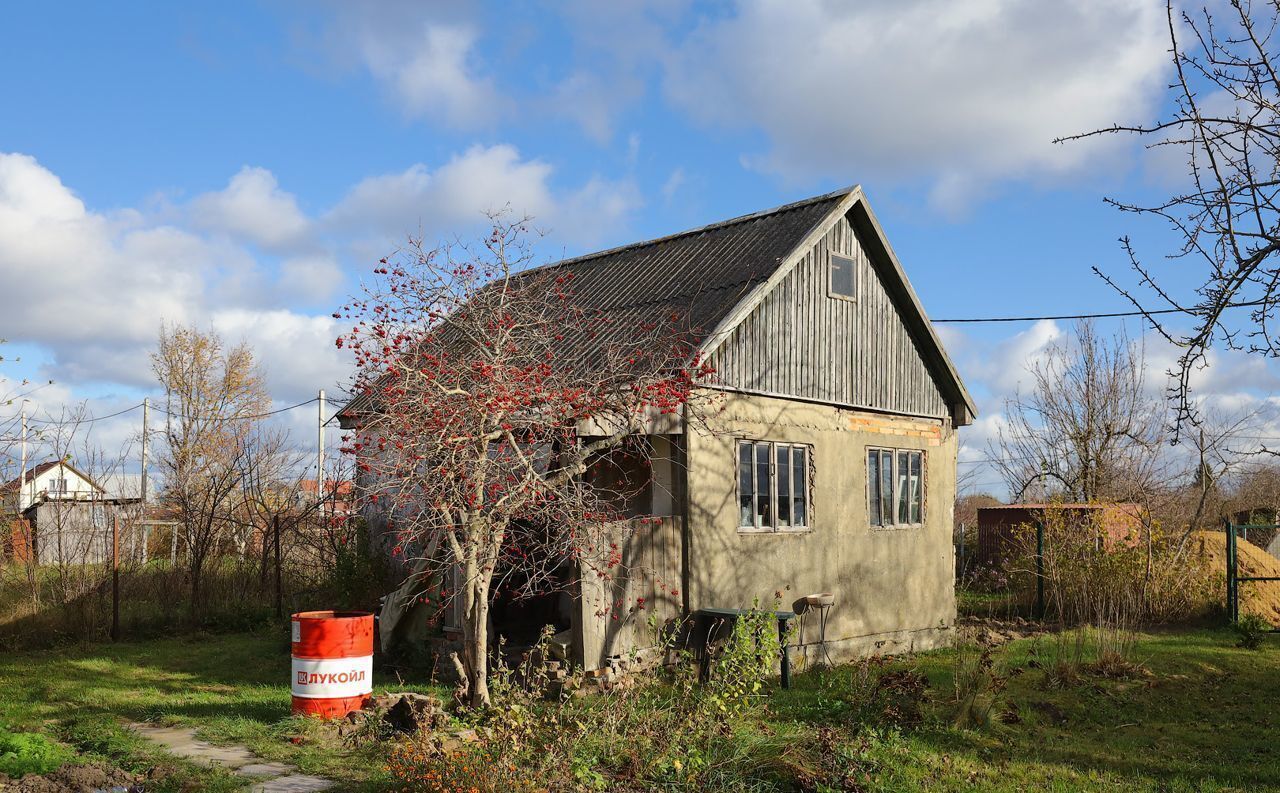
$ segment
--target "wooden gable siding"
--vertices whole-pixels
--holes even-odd
[[[720,382],[729,387],[912,415],[946,417],[950,415],[947,402],[885,287],[885,281],[867,255],[848,219],[842,217],[713,353],[711,360]],[[857,301],[829,296],[829,258],[832,252],[852,257],[857,265]]]

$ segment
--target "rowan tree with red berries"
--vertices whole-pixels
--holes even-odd
[[[655,416],[695,413],[697,385],[711,370],[698,358],[684,312],[664,308],[658,316],[641,305],[603,310],[592,308],[575,287],[572,267],[534,267],[528,219],[513,221],[496,214],[490,234],[477,245],[454,244],[429,250],[417,239],[395,256],[381,261],[362,294],[334,315],[353,324],[336,344],[355,353],[354,402],[364,404],[344,447],[354,458],[365,503],[376,506],[394,533],[397,553],[415,565],[421,581],[456,582],[455,587],[426,589],[419,594],[443,606],[455,597],[462,607],[463,651],[459,662],[467,699],[475,707],[488,705],[492,640],[488,623],[494,588],[511,582],[527,595],[551,585],[553,570],[572,559],[585,574],[609,576],[620,560],[607,540],[621,502],[613,484],[586,480],[592,467],[640,442]]]

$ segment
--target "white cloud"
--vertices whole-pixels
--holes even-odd
[[[1041,320],[1007,338],[994,343],[964,342],[964,357],[960,359],[961,370],[964,376],[980,383],[998,401],[1030,386],[1031,370],[1052,344],[1061,340],[1065,333],[1053,320]],[[946,333],[953,337],[962,335],[958,331],[948,328]]]
[[[661,190],[665,202],[670,203],[676,194],[684,184],[686,180],[684,169],[681,167],[676,167],[670,173]]]
[[[734,13],[708,19],[678,47],[670,61],[666,89],[673,101],[702,122],[761,129],[769,137],[770,150],[750,160],[756,167],[794,179],[821,177],[927,182],[937,206],[956,209],[972,191],[1003,179],[1058,175],[1079,171],[1108,141],[1054,146],[1052,139],[1125,120],[1146,121],[1159,100],[1168,59],[1163,4],[1152,0],[1097,0],[1050,4],[1029,0],[924,0],[845,3],[810,0],[737,3]]]
[[[523,159],[514,146],[502,144],[491,146],[474,146],[433,171],[420,162],[401,172],[370,177],[357,184],[326,218],[326,222],[337,228],[382,234],[379,244],[402,241],[407,233],[431,236],[472,227],[484,221],[484,213],[509,208],[514,215],[533,215],[537,227],[548,230],[558,238],[580,243],[592,243],[616,230],[640,204],[639,192],[632,182],[592,178],[576,189],[557,193],[551,186],[554,168],[544,161]]]
[[[235,306],[242,312],[262,312],[261,303],[271,300],[272,274],[250,251],[219,235],[209,236],[147,218],[132,209],[109,215],[90,210],[51,172],[29,156],[0,153],[0,292],[11,297],[0,316],[0,337],[39,346],[48,354],[41,372],[67,386],[104,382],[145,389],[155,385],[147,355],[163,321],[204,325],[218,318],[220,307]],[[321,257],[287,260],[280,269],[280,278],[304,282],[291,287],[302,291],[313,290],[312,280],[340,278],[335,262]],[[255,170],[238,174],[226,196],[279,194],[272,175]],[[257,342],[315,341],[315,337],[285,332],[278,311]],[[317,345],[317,350],[296,346],[291,353],[301,360],[324,359],[328,347]],[[206,213],[215,204],[206,196],[197,199],[191,215]],[[258,186],[271,185],[266,192],[245,185],[245,177]],[[300,364],[292,363],[282,375],[294,373]],[[265,213],[274,205],[270,202],[258,208]],[[241,317],[239,325],[257,327]]]
[[[0,315],[0,337],[52,346],[58,351],[58,365],[86,374],[99,372],[107,347],[136,344],[154,336],[161,317],[183,322],[190,318],[189,307],[200,302],[207,274],[238,260],[236,252],[204,241],[188,232],[168,226],[141,227],[134,212],[111,216],[88,211],[71,190],[30,156],[0,153],[0,293],[10,297]],[[133,366],[116,374],[124,382],[138,382]]]
[[[418,164],[398,173],[374,177],[357,184],[341,203],[317,219],[308,218],[270,172],[259,168],[241,170],[223,191],[203,195],[184,205],[161,205],[156,216],[137,210],[93,211],[56,175],[27,155],[0,153],[0,294],[11,296],[0,316],[0,338],[37,348],[22,369],[73,387],[116,385],[145,390],[154,386],[148,355],[162,322],[177,322],[209,327],[250,341],[263,358],[273,395],[295,395],[333,384],[342,375],[327,302],[349,287],[339,253],[359,246],[362,236],[382,235],[375,250],[385,255],[386,242],[422,228],[430,240],[455,233],[463,237],[483,223],[483,210],[510,206],[514,212],[535,215],[539,226],[554,228],[558,240],[588,241],[618,228],[641,202],[633,184],[594,177],[567,189],[552,188],[553,167],[541,160],[524,159],[511,145],[471,148],[434,170]]]
[[[499,91],[480,58],[477,45],[482,32],[472,19],[475,15],[470,2],[430,3],[417,0],[391,0],[375,3],[330,2],[320,47],[337,61],[362,68],[387,89],[390,101],[401,109],[406,116],[449,127],[468,128],[488,126],[508,113],[511,102]]]
[[[318,303],[331,299],[344,281],[344,275],[340,265],[331,255],[322,254],[295,257],[287,259],[280,264],[277,285],[277,291],[284,300],[300,299],[310,303]]]
[[[193,221],[198,227],[223,232],[270,249],[281,249],[297,243],[306,235],[309,227],[308,219],[300,209],[295,196],[280,189],[274,175],[266,169],[246,166],[235,175],[224,190],[199,196],[192,202],[190,210]]]
[[[361,52],[371,73],[391,85],[408,114],[463,127],[472,127],[491,123],[501,114],[506,102],[498,93],[491,79],[479,76],[472,63],[477,34],[469,25],[424,24],[416,38],[407,40],[405,44],[388,46],[387,40],[367,31],[360,37]]]
[[[317,389],[324,388],[333,393],[335,385],[346,381],[351,371],[349,358],[335,348],[334,341],[339,332],[336,321],[331,316],[306,316],[284,309],[260,311],[226,308],[212,313],[210,324],[229,343],[244,341],[251,345],[270,381],[272,396],[279,401],[296,402],[315,396]]]

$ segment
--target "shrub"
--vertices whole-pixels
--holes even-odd
[[[420,736],[398,743],[390,752],[387,770],[398,785],[397,789],[409,793],[457,793],[461,791],[480,793],[519,793],[547,789],[546,784],[538,784],[496,745],[488,743],[470,743],[449,751]]]
[[[926,700],[928,686],[926,678],[916,669],[886,669],[895,659],[886,655],[861,660],[850,667],[848,690],[839,697],[847,709],[850,725],[856,729],[870,728],[879,730],[918,726],[923,718],[922,706]]]
[[[990,723],[990,715],[1000,701],[1009,678],[1002,665],[997,663],[995,646],[984,643],[974,643],[963,636],[959,636],[955,647],[953,676],[955,691],[954,698],[955,712],[954,721],[957,726],[985,726]]]
[[[730,636],[714,655],[710,667],[711,684],[700,692],[711,707],[718,711],[722,718],[739,716],[750,709],[759,698],[765,682],[771,676],[780,656],[781,645],[773,612],[754,609],[735,620]]]
[[[1271,631],[1271,625],[1264,618],[1257,614],[1247,614],[1232,624],[1232,629],[1237,638],[1237,646],[1245,649],[1256,650],[1261,648],[1265,635]]]
[[[0,728],[0,773],[15,778],[19,778],[27,774],[47,774],[57,769],[72,758],[72,753],[65,747],[40,734],[19,732],[7,732]]]
[[[1107,531],[1101,512],[1083,516],[1074,511],[1049,507],[1045,512],[1043,563],[1046,607],[1064,625],[1095,624],[1122,619],[1125,624],[1174,622],[1204,615],[1220,595],[1220,574],[1205,557],[1184,552],[1179,534],[1165,532],[1158,523],[1145,524],[1118,538]],[[1036,528],[1025,525],[1017,535],[1016,552],[1008,567],[1018,589],[1027,592],[1035,589],[1036,551]]]
[[[995,563],[974,565],[962,581],[962,588],[975,592],[993,594],[1004,594],[1010,591],[1012,581],[1009,573],[1003,564],[997,562]]]
[[[783,739],[743,730],[762,710],[766,683],[774,675],[780,649],[773,612],[754,611],[741,617],[710,660],[710,682],[699,684],[696,665],[688,663],[585,698],[544,699],[545,680],[534,657],[512,670],[497,664],[489,685],[492,701],[490,708],[463,714],[475,728],[477,743],[444,751],[428,737],[419,737],[397,746],[388,765],[389,776],[404,790],[471,790],[482,791],[652,789],[738,790],[743,780],[756,780],[768,790],[777,786],[765,779],[778,770],[770,762],[784,753]],[[885,690],[896,685],[887,677]]]

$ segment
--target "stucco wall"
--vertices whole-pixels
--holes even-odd
[[[954,553],[951,541],[957,444],[955,432],[941,420],[898,417],[764,397],[729,393],[703,427],[688,427],[690,511],[690,606],[739,608],[773,601],[775,591],[782,591],[783,609],[803,595],[825,591],[836,594],[827,627],[827,643],[833,658],[924,649],[948,643],[956,614],[953,583]],[[738,531],[736,441],[741,439],[811,444],[813,456],[810,529],[801,532],[749,533]],[[875,529],[869,525],[866,489],[866,451],[869,446],[925,450],[923,527]],[[816,640],[816,618],[805,626],[806,640]]]

